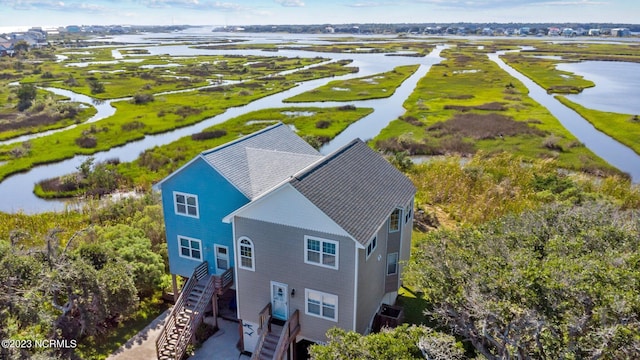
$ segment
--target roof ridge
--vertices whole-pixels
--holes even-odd
[[[351,141],[345,145],[337,149],[331,153],[321,158],[315,162],[304,168],[297,173],[292,176],[292,179],[296,179],[299,181],[303,180],[305,177],[311,174],[316,170],[327,164],[330,161],[334,159],[354,146],[359,143],[363,143],[362,139],[356,138]]]
[[[276,124],[266,127],[262,129],[229,142],[207,150],[203,151],[200,155],[205,156],[217,151],[224,149],[257,136],[274,129],[285,124],[281,122],[276,123]]]
[[[276,153],[283,154],[289,154],[308,157],[322,157],[322,155],[316,155],[299,153],[295,152],[287,151],[272,149],[267,149],[248,146],[247,146],[243,149],[248,150],[256,150],[266,152]]]

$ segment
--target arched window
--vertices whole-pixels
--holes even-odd
[[[254,248],[253,244],[251,240],[245,237],[240,239],[239,244],[239,267],[243,269],[254,271],[255,270],[254,257]]]

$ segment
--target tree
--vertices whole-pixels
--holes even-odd
[[[13,47],[15,52],[19,54],[21,54],[27,52],[28,52],[30,46],[29,45],[25,40],[20,40],[16,42]]]
[[[633,358],[640,354],[640,312],[640,213],[636,211],[622,211],[609,204],[588,203],[578,207],[554,205],[517,216],[509,216],[487,224],[454,231],[438,231],[425,236],[406,269],[406,283],[422,291],[434,307],[426,315],[468,340],[481,355],[489,359],[520,358],[556,359],[561,358]]]
[[[397,328],[391,329],[384,329],[379,333],[375,333],[364,336],[358,333],[337,328],[330,329],[327,333],[328,342],[324,345],[312,345],[309,349],[312,360],[341,360],[364,359],[375,360],[392,359],[402,360],[419,359],[442,360],[452,360],[463,359],[463,351],[452,336],[440,333],[423,326],[409,326],[405,324]]]
[[[18,111],[23,111],[31,107],[33,100],[35,100],[37,93],[36,87],[32,84],[21,84],[17,91],[17,96],[19,100],[18,107]]]
[[[134,283],[140,297],[150,296],[160,286],[164,272],[164,263],[161,256],[153,252],[151,242],[145,235],[143,231],[123,224],[111,226],[98,229],[97,233],[99,242],[105,244],[114,251],[118,258],[126,262],[131,267]]]

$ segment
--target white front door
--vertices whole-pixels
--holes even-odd
[[[219,245],[215,245],[216,268],[216,272],[218,273],[223,272],[229,268],[229,252],[227,247],[225,246]]]
[[[271,284],[272,313],[273,318],[285,321],[288,319],[288,288],[287,284],[280,283],[272,281]]]

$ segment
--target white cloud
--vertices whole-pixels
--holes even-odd
[[[285,7],[304,7],[305,5],[305,3],[300,0],[275,0],[275,2]]]

